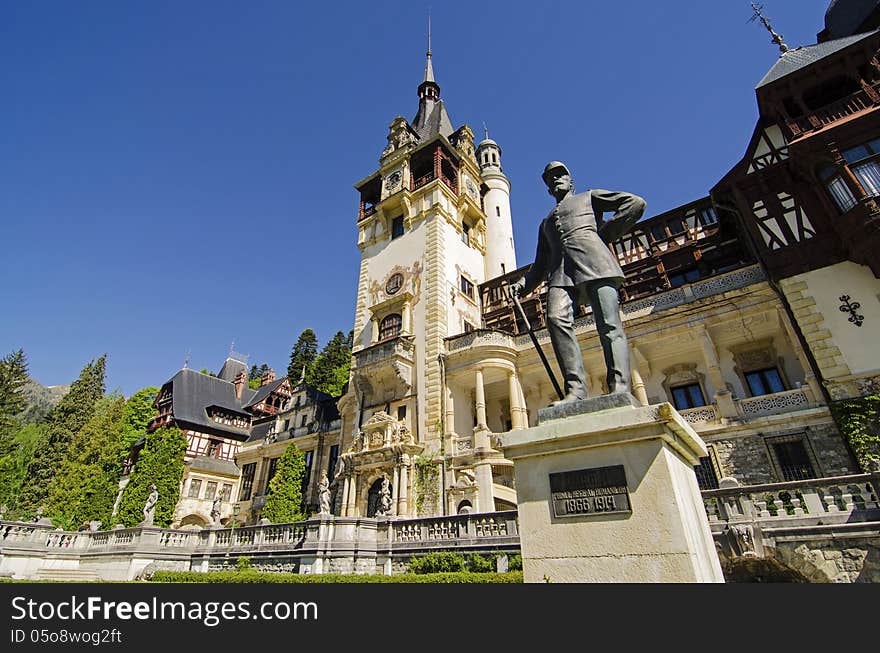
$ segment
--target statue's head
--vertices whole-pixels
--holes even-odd
[[[565,195],[574,188],[570,172],[565,164],[559,161],[552,161],[546,165],[542,174],[542,178],[547,186],[550,194],[558,198]]]

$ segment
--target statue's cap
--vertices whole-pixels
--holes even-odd
[[[570,172],[565,164],[559,161],[551,161],[546,165],[542,174],[542,178],[546,184],[548,181],[548,177],[551,172],[555,170],[560,169],[570,176]]]

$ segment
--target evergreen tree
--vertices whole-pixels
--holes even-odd
[[[106,354],[85,366],[69,391],[59,402],[51,412],[47,421],[47,436],[35,452],[28,467],[17,504],[22,515],[26,517],[34,514],[37,508],[44,503],[53,479],[63,460],[73,436],[78,433],[94,414],[96,404],[104,393]]]
[[[9,450],[5,453],[0,453],[0,505],[6,505],[8,509],[6,519],[16,519],[21,515],[18,506],[18,500],[20,489],[35,451],[45,445],[47,438],[47,424],[24,424],[20,429],[11,434],[6,442]]]
[[[3,445],[5,439],[12,436],[18,425],[16,416],[26,408],[27,404],[24,388],[28,380],[27,364],[23,349],[18,349],[0,360],[0,455],[9,448]]]
[[[187,445],[187,439],[177,427],[162,427],[146,435],[145,442],[123,493],[116,519],[127,527],[133,527],[144,521],[143,508],[149,494],[151,484],[155,484],[158,492],[158,500],[154,516],[154,525],[166,527],[171,524],[175,507],[179,498],[180,485],[184,470],[184,455]]]
[[[291,352],[287,373],[291,386],[294,387],[299,382],[304,370],[307,378],[310,373],[312,367],[318,354],[318,343],[316,335],[312,329],[307,328],[300,335]]]
[[[276,471],[269,485],[266,501],[260,516],[269,520],[273,523],[289,523],[303,520],[305,516],[302,511],[302,492],[306,466],[304,454],[291,442],[278,462]]]
[[[147,425],[157,413],[153,403],[160,389],[155,387],[146,387],[134,393],[125,403],[122,431],[122,436],[119,441],[119,459],[121,463],[129,454],[131,449],[139,439],[145,436]]]
[[[109,529],[113,506],[118,492],[118,485],[121,469],[119,451],[126,424],[126,401],[122,396],[105,398],[99,401],[92,418],[72,437],[66,454],[52,482],[47,500],[48,511],[58,525],[66,529],[74,529],[89,521],[98,520]]]
[[[320,391],[335,397],[341,396],[348,381],[351,356],[351,349],[343,332],[338,331],[319,354],[312,367],[311,374],[306,377],[308,383]]]

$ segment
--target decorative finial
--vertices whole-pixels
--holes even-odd
[[[789,51],[789,47],[783,42],[783,36],[775,32],[770,24],[769,19],[764,16],[762,12],[764,6],[751,3],[751,8],[753,9],[754,13],[748,22],[752,22],[759,19],[771,35],[771,42],[777,45],[783,54]]]
[[[430,11],[429,9],[428,20],[428,48],[426,54],[427,58],[425,70],[424,83],[436,84],[432,63],[431,38],[431,28]]]
[[[187,350],[187,355],[186,353],[185,361],[183,367],[183,369],[188,369],[188,364],[190,359],[191,351],[192,350]]]
[[[484,134],[485,136],[484,140],[489,140],[489,132],[485,120],[483,123],[484,130]]]
[[[231,343],[229,352],[229,356],[231,357],[235,351],[234,346],[234,337],[231,341]]]

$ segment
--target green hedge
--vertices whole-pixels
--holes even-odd
[[[351,575],[329,574],[320,575],[260,572],[253,570],[244,571],[188,572],[156,571],[149,580],[155,583],[341,583],[424,583],[447,584],[476,583],[523,583],[522,572],[490,573],[457,572],[451,573],[381,575]]]

